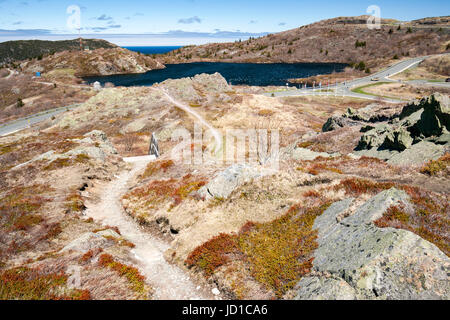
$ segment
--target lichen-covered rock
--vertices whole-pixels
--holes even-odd
[[[356,121],[340,116],[334,116],[330,118],[329,118],[322,128],[322,132],[328,132],[336,130],[340,128],[360,125],[360,123]]]
[[[201,188],[198,192],[200,196],[206,199],[216,198],[219,199],[225,199],[229,197],[233,191],[243,184],[257,178],[261,177],[265,174],[261,170],[246,164],[235,164],[225,170],[221,172],[211,181],[205,186]]]
[[[60,252],[65,252],[74,251],[83,253],[90,250],[94,249],[103,248],[109,241],[104,237],[102,235],[90,232],[87,232],[71,242],[63,248]]]
[[[341,224],[358,226],[359,225],[372,223],[374,221],[382,217],[383,214],[389,207],[400,204],[407,205],[410,197],[403,191],[395,188],[391,188],[391,189],[384,191],[373,197],[366,202],[351,216],[343,220]]]
[[[321,216],[316,219],[314,226],[318,231],[318,247],[314,253],[313,270],[314,277],[302,279],[297,285],[297,299],[341,299],[353,297],[360,299],[450,299],[450,282],[448,276],[450,269],[450,259],[433,244],[408,231],[390,228],[378,228],[371,222],[383,214],[390,205],[400,202],[408,202],[407,194],[395,189],[382,192],[358,208],[354,214],[342,219],[342,214],[347,211],[353,199],[348,199],[334,204]],[[351,289],[340,282],[344,280]],[[332,281],[326,280],[332,276]]]
[[[392,154],[388,159],[387,163],[394,165],[420,165],[428,161],[437,159],[444,155],[446,150],[446,146],[438,144],[428,141],[423,141],[416,144],[400,153]]]
[[[231,91],[231,88],[224,77],[218,73],[210,75],[208,74],[200,74],[192,78],[170,79],[163,82],[159,85],[168,91],[170,95],[185,102],[192,103],[199,103],[203,101],[205,93],[211,93],[213,92],[217,94],[223,93]]]
[[[413,103],[406,106],[398,117],[393,118],[389,123],[384,123],[364,133],[360,140],[356,149],[358,155],[375,157],[389,161],[389,163],[399,165],[420,165],[427,161],[436,159],[443,155],[449,146],[448,130],[450,129],[450,118],[449,97],[436,93],[429,97]]]
[[[297,293],[294,299],[297,300],[356,300],[356,292],[348,283],[341,279],[332,278],[316,277],[305,277],[296,285],[295,289]]]
[[[347,199],[333,203],[321,216],[317,217],[315,221],[314,228],[317,229],[319,233],[318,236],[323,238],[328,234],[332,232],[332,229],[338,226],[337,216],[338,217],[347,211],[351,206],[355,198],[349,198]]]

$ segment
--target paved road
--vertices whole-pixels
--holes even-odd
[[[304,89],[296,89],[285,91],[270,93],[265,93],[266,96],[284,97],[291,96],[318,95],[332,95],[352,97],[373,100],[378,100],[380,99],[387,102],[394,103],[403,102],[401,100],[385,98],[357,93],[353,92],[352,89],[374,83],[376,83],[371,79],[378,78],[378,82],[402,82],[398,80],[392,80],[391,77],[413,67],[417,66],[424,60],[431,56],[423,56],[402,61],[386,69],[369,76],[327,87],[322,87],[323,90],[328,88],[336,92],[318,92],[318,89],[314,90],[312,88]],[[442,86],[450,88],[450,84],[444,83],[432,83],[425,81],[403,81],[403,83],[421,84],[433,86]]]
[[[0,136],[5,136],[22,130],[42,121],[46,120],[61,113],[71,110],[79,106],[81,104],[75,104],[68,106],[49,110],[24,118],[20,119],[4,124],[0,124]]]

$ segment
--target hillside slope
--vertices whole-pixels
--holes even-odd
[[[210,44],[199,46],[191,46],[169,53],[162,58],[165,63],[173,63],[199,61],[246,62],[324,62],[357,63],[364,61],[367,66],[372,67],[403,56],[419,56],[449,51],[450,35],[450,25],[448,17],[428,18],[404,23],[394,20],[382,20],[381,30],[368,30],[366,23],[368,16],[359,17],[341,17],[322,21],[295,29],[254,39],[232,43]]]
[[[74,40],[52,41],[33,40],[9,41],[0,43],[0,66],[11,62],[41,57],[45,55],[68,50],[79,50],[80,46],[79,39],[72,39]],[[83,39],[83,46],[88,47],[93,50],[101,48],[115,48],[117,46],[107,41],[98,39]]]
[[[99,49],[91,51],[66,51],[54,54],[46,57],[41,60],[36,59],[22,63],[21,68],[26,72],[39,72],[51,77],[71,76],[75,75],[80,77],[85,76],[122,74],[143,73],[155,69],[163,69],[164,65],[148,56],[143,55],[121,48],[117,47],[108,49]]]

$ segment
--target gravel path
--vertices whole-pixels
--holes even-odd
[[[132,250],[138,262],[137,266],[146,278],[155,291],[154,298],[161,300],[190,300],[213,299],[206,289],[196,286],[185,272],[179,268],[170,264],[165,260],[163,255],[169,246],[160,240],[153,237],[142,229],[134,220],[125,213],[120,202],[121,196],[127,191],[129,184],[136,175],[145,168],[150,160],[148,156],[140,158],[134,158],[129,160],[133,166],[133,170],[124,172],[104,188],[101,195],[101,201],[97,204],[89,206],[86,211],[86,215],[109,226],[117,226],[125,238],[134,243],[137,246]]]

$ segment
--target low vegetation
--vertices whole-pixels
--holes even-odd
[[[315,218],[323,213],[329,205],[324,203],[323,205],[307,209],[299,206],[293,206],[284,216],[269,223],[254,223],[250,222],[244,225],[238,234],[221,234],[195,249],[186,260],[186,264],[191,267],[195,266],[204,271],[207,276],[211,276],[218,268],[226,264],[232,260],[239,259],[247,263],[254,278],[268,289],[273,291],[279,299],[302,277],[312,269],[313,253],[317,246],[317,231],[313,229]]]
[[[46,272],[38,268],[21,267],[2,271],[0,271],[0,300],[91,300],[90,292],[86,290],[70,289],[67,288],[67,282],[68,278],[66,274],[62,272]]]
[[[435,176],[441,174],[439,173],[443,173],[448,177],[449,173],[449,169],[448,168],[450,164],[450,153],[448,153],[436,160],[432,160],[427,163],[421,168],[420,172],[427,175],[431,176]]]
[[[121,276],[126,278],[130,284],[133,290],[140,295],[144,295],[144,296],[148,293],[146,288],[145,281],[145,277],[141,275],[138,269],[134,267],[123,264],[114,260],[112,255],[104,253],[99,258],[99,265],[103,267],[108,268],[115,271]]]
[[[174,166],[174,162],[171,160],[161,160],[159,161],[151,162],[147,165],[146,169],[142,175],[141,178],[143,179],[148,178],[161,171],[165,173],[170,167]]]
[[[171,208],[177,206],[192,193],[198,190],[207,183],[203,178],[194,176],[189,174],[180,179],[156,180],[152,181],[146,185],[138,188],[125,195],[123,198],[129,200],[134,200],[142,202],[147,209],[155,209],[160,205],[166,203],[167,201],[171,203]],[[153,170],[152,166],[149,171]]]

